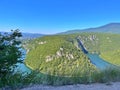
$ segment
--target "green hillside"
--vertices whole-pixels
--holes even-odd
[[[116,65],[120,65],[120,39],[119,41],[120,37],[120,34],[113,34],[97,33],[82,33],[84,34],[80,34],[79,37],[83,43],[85,47],[86,47],[90,54],[91,53],[96,53],[100,55],[100,57],[101,57],[107,61]]]
[[[77,47],[77,43],[75,39],[75,35],[65,36],[61,35],[63,36],[47,36],[40,38],[34,40],[29,43],[27,47],[28,47],[29,51],[27,55],[27,57],[25,61],[26,65],[30,67],[35,70],[36,69],[41,70],[39,71],[45,74],[55,75],[66,76],[79,76],[83,74],[88,74],[88,75],[95,70],[95,67],[81,50]]]
[[[79,38],[84,46],[88,51],[90,53],[95,53],[99,54],[101,58],[105,59],[107,61],[116,65],[120,65],[120,40],[119,42],[120,35],[118,34],[114,34],[96,33],[83,33],[79,34],[63,35],[47,36],[30,41],[26,44],[27,54],[27,56],[25,62],[27,66],[34,70],[38,69],[41,73],[53,75],[68,76],[80,76],[83,74],[87,73],[88,75],[95,70],[96,70],[96,67],[92,64],[88,58],[78,46],[77,38]]]

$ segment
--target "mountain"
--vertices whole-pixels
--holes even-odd
[[[76,36],[72,35],[74,36],[59,35],[55,35],[53,36],[46,36],[39,38],[31,40],[26,45],[27,49],[27,54],[25,62],[26,65],[33,70],[38,70],[42,73],[50,75],[61,76],[80,76],[84,74],[84,73],[88,71],[87,75],[88,73],[89,75],[92,71],[96,70],[96,67],[92,64],[88,58],[82,51],[79,47],[78,49],[78,44],[75,38]]]
[[[106,61],[116,65],[120,65],[120,41],[119,43],[120,34],[101,33],[79,33],[77,34],[59,35],[43,36],[45,37],[38,38],[31,40],[30,40],[24,45],[27,52],[27,55],[25,60],[25,64],[30,68],[33,70],[38,70],[42,73],[50,75],[61,76],[71,76],[75,77],[83,75],[88,71],[91,71],[87,73],[89,74],[92,73],[90,72],[96,70],[96,68],[95,64],[91,62],[89,58],[86,54],[86,52],[94,54],[94,55],[99,54],[100,58],[102,58]],[[83,48],[84,46],[84,50]]]
[[[106,25],[94,28],[81,29],[80,31],[80,29],[65,31],[67,32],[58,33],[61,34],[71,34],[75,33],[88,32],[96,32],[109,33],[120,33],[120,23],[109,23],[111,24],[106,24]]]
[[[40,37],[45,36],[45,34],[31,33],[23,33],[22,31],[22,38],[20,39],[34,39]],[[6,32],[0,32],[2,34],[4,34]],[[7,32],[7,33],[11,33],[12,32]]]
[[[31,33],[22,33],[22,39],[32,39],[44,36],[46,35],[43,34]]]

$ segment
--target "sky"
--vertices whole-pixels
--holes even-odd
[[[21,32],[37,33],[46,34],[53,34],[70,30],[77,29],[83,29],[88,28],[101,26],[106,24],[111,23],[120,22],[120,0],[0,0],[0,31],[10,31],[11,29],[15,30],[16,29],[20,29]]]

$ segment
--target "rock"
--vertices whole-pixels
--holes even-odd
[[[46,43],[46,41],[42,42],[37,43],[40,44],[41,44],[41,45]]]
[[[61,57],[62,55],[63,54],[59,51],[56,52],[56,53],[58,57]]]
[[[46,56],[46,62],[52,61],[53,59],[54,58],[50,56]]]

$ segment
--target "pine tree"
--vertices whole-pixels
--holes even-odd
[[[15,65],[18,63],[22,63],[23,59],[22,61],[21,55],[22,57],[21,42],[19,38],[23,35],[19,32],[18,28],[17,30],[11,30],[11,32],[9,33],[4,33],[0,34],[0,78],[5,77],[7,75],[8,75],[12,74],[14,70],[17,66]]]

